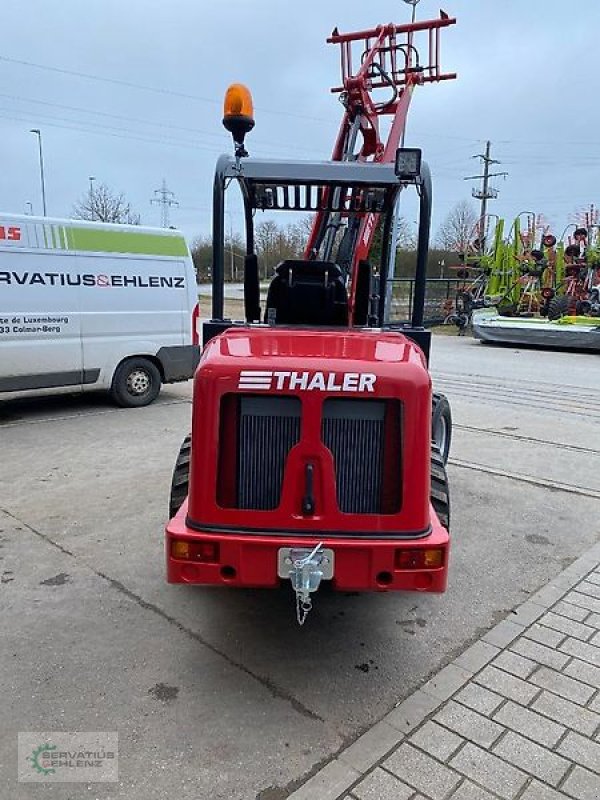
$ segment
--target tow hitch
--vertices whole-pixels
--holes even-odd
[[[312,608],[311,594],[317,591],[322,579],[329,580],[333,578],[334,570],[334,551],[323,547],[321,542],[311,550],[307,548],[280,548],[278,554],[278,577],[290,580],[295,593],[296,613],[298,624],[303,625],[309,612]]]

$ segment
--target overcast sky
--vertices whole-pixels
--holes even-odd
[[[126,194],[146,225],[160,225],[160,209],[149,202],[164,177],[181,205],[172,210],[171,221],[192,238],[209,230],[212,175],[218,153],[230,150],[230,139],[221,126],[223,92],[230,82],[243,81],[253,89],[257,125],[247,141],[251,152],[262,157],[329,158],[342,110],[329,88],[339,80],[338,52],[324,41],[335,26],[344,31],[409,20],[410,7],[400,0],[365,2],[354,0],[160,0],[105,0],[96,4],[74,0],[5,0],[3,7],[3,43],[0,52],[0,122],[3,146],[0,201],[2,211],[22,213],[28,201],[41,213],[36,139],[29,128],[42,129],[49,216],[68,216],[91,176]],[[511,175],[497,183],[501,197],[490,203],[490,210],[509,219],[524,209],[543,213],[560,233],[576,209],[598,201],[600,117],[598,74],[600,1],[582,0],[576,4],[551,0],[448,0],[443,9],[459,19],[457,25],[443,31],[442,69],[459,72],[459,80],[418,88],[410,111],[406,145],[422,147],[433,171],[435,228],[456,201],[469,197],[472,186],[462,176],[479,174],[478,162],[471,158],[491,138],[494,156]],[[433,0],[421,0],[418,18],[437,17],[440,5]],[[230,218],[237,229],[242,222],[235,212]]]

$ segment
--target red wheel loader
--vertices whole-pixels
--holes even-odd
[[[318,587],[327,581],[334,590],[444,592],[447,584],[449,553],[449,495],[445,464],[450,446],[451,416],[446,398],[433,394],[428,366],[431,333],[422,327],[431,212],[431,178],[420,150],[402,147],[408,106],[415,86],[456,76],[439,72],[439,31],[456,21],[443,14],[439,19],[345,34],[334,31],[329,41],[341,46],[342,84],[332,91],[340,94],[345,110],[332,158],[322,162],[272,161],[249,158],[243,141],[254,124],[250,93],[237,83],[226,94],[224,125],[234,135],[235,155],[221,157],[216,166],[213,197],[213,274],[212,319],[203,325],[204,350],[194,380],[192,432],[184,441],[174,470],[165,545],[168,582],[239,587],[277,587],[289,580],[295,595],[297,618],[302,625]],[[314,223],[303,260],[283,260],[276,268],[261,309],[258,264],[254,241],[254,218],[257,211],[314,213]],[[420,215],[412,318],[403,324],[389,322],[395,261],[395,227],[403,191],[418,191]],[[244,321],[224,319],[224,207],[226,187],[239,186],[245,210]],[[376,229],[380,228],[382,247],[378,264],[368,260]],[[422,64],[414,37],[424,32],[429,58]],[[364,51],[353,68],[352,44]],[[385,142],[379,126],[387,118]]]

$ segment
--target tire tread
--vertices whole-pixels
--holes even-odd
[[[169,502],[169,520],[174,517],[187,497],[189,485],[189,475],[191,451],[191,434],[188,434],[184,439],[179,451],[174,467]]]
[[[448,530],[450,525],[450,498],[447,473],[442,455],[436,445],[432,442],[431,451],[431,482],[430,501],[442,525]]]

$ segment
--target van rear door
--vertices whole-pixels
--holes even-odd
[[[10,248],[7,242],[0,247],[0,392],[13,392],[33,389],[71,386],[77,390],[87,378],[84,374],[80,332],[79,297],[79,277],[76,257],[68,253],[41,253],[27,248],[26,241],[22,240],[19,247]],[[90,383],[93,376],[86,376]]]

